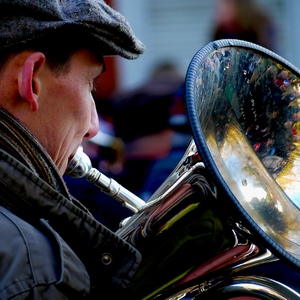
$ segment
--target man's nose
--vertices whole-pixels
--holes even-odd
[[[98,133],[99,129],[99,120],[96,108],[95,103],[93,102],[91,114],[91,119],[89,129],[87,133],[86,133],[84,138],[86,139],[90,139],[92,138]]]

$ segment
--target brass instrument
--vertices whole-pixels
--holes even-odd
[[[99,171],[97,169],[93,168],[90,160],[88,156],[83,152],[83,148],[80,146],[69,164],[67,169],[66,174],[74,178],[84,178],[98,187],[105,193],[118,201],[123,205],[129,209],[134,212],[138,212],[144,205],[144,201],[123,187],[111,178],[109,178]]]
[[[146,203],[113,181],[93,169],[81,149],[67,171],[72,177],[84,177],[136,213],[123,222],[117,234],[135,246],[143,254],[143,263],[134,281],[129,288],[131,299],[236,299],[247,297],[254,299],[300,299],[300,288],[289,276],[298,279],[300,263],[300,186],[299,182],[300,166],[299,144],[300,138],[300,71],[278,55],[257,45],[237,40],[222,40],[212,42],[199,50],[191,61],[186,78],[186,107],[193,134],[193,138],[186,152],[172,173]],[[284,268],[289,275],[279,274],[276,268]]]

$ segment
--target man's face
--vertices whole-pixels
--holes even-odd
[[[80,50],[73,55],[70,62],[70,69],[68,73],[57,77],[54,76],[50,69],[44,72],[42,79],[42,90],[39,99],[39,116],[43,120],[39,120],[40,128],[36,128],[33,132],[38,139],[46,149],[63,175],[70,159],[82,142],[83,139],[89,139],[96,135],[99,129],[98,118],[93,97],[92,98],[91,92],[93,88],[93,82],[104,70],[104,63],[99,62],[88,50]]]

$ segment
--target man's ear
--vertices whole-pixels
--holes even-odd
[[[34,52],[27,57],[23,64],[18,77],[18,86],[20,97],[29,103],[30,108],[34,113],[38,108],[38,99],[41,88],[41,82],[39,79],[38,74],[44,66],[45,60],[45,55],[40,52]]]

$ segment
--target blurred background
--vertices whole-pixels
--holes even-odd
[[[177,63],[182,73],[185,74],[187,68],[190,61],[199,48],[212,40],[212,33],[215,27],[217,19],[217,11],[220,4],[220,0],[162,0],[111,0],[112,6],[126,16],[138,37],[147,45],[147,52],[141,58],[134,62],[129,62],[122,59],[118,60],[118,87],[125,88],[135,86],[144,80],[154,64],[165,59],[171,59]],[[274,50],[297,67],[300,67],[300,57],[299,53],[300,43],[300,20],[299,16],[300,8],[300,0],[256,0],[262,7],[266,14],[268,14],[273,21],[276,32],[276,36],[274,46]],[[252,1],[246,1],[249,5]]]
[[[176,62],[182,74],[185,75],[189,63],[196,52],[213,38],[212,33],[216,25],[219,0],[162,0],[106,0],[107,3],[122,13],[129,21],[137,36],[146,44],[147,50],[138,60],[130,61],[121,58],[113,59],[113,67],[107,76],[111,80],[105,87],[100,90],[104,98],[116,89],[128,89],[133,88],[146,80],[154,65],[167,59]],[[276,33],[274,40],[274,51],[292,63],[297,67],[300,67],[300,57],[299,53],[300,43],[300,20],[299,16],[300,8],[300,0],[255,0],[261,6],[265,13],[269,15],[273,22]]]
[[[129,22],[135,33],[146,44],[146,51],[139,59],[131,61],[117,57],[105,58],[107,70],[97,83],[94,96],[98,110],[101,131],[92,141],[84,144],[84,150],[91,157],[93,165],[108,176],[113,178],[145,200],[154,192],[174,168],[186,149],[191,137],[184,109],[184,79],[189,63],[198,50],[211,41],[222,38],[235,38],[247,40],[261,45],[275,52],[299,68],[300,64],[300,16],[300,0],[129,0],[105,0],[108,4],[123,14]],[[86,205],[97,218],[114,231],[118,226],[118,222],[132,213],[122,207],[83,181],[67,179],[71,193]]]

